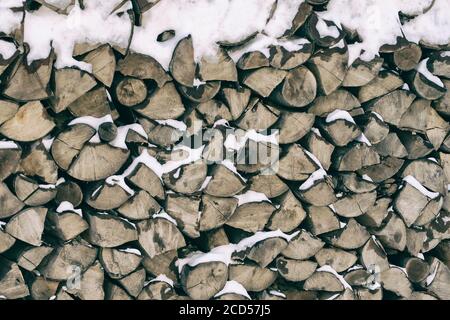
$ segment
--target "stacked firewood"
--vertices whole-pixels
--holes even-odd
[[[282,46],[271,46],[269,56],[257,51],[246,52],[236,60],[231,58],[252,39],[222,44],[216,56],[195,62],[192,36],[184,37],[176,46],[167,72],[153,57],[105,44],[80,43],[74,47],[74,59],[92,65],[92,72],[54,66],[55,54],[27,65],[27,49],[19,33],[1,38],[18,49],[12,57],[0,60],[0,293],[1,299],[140,299],[372,299],[450,299],[450,150],[450,55],[447,48],[424,43],[416,44],[399,37],[397,43],[381,47],[380,56],[368,62],[357,58],[350,66],[348,45],[358,40],[358,34],[320,19],[316,12],[322,10],[327,0],[304,1],[284,39],[303,38],[301,50],[289,51]],[[155,1],[133,1],[135,22]],[[172,29],[162,33],[157,41],[165,42],[175,36]],[[23,10],[45,5],[59,12],[66,8],[56,8],[41,0]],[[338,31],[323,34],[324,27]]]

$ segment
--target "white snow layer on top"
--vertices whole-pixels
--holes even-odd
[[[264,193],[257,192],[250,190],[246,191],[245,193],[238,195],[233,196],[238,199],[238,206],[240,206],[247,203],[258,202],[262,202],[264,201],[271,202]]]
[[[0,140],[0,149],[17,149],[19,148],[17,144],[13,141],[6,141],[2,140],[1,142]]]
[[[246,289],[238,282],[234,280],[230,280],[232,281],[227,281],[223,289],[217,293],[214,297],[219,297],[225,294],[237,294],[245,297],[251,300],[251,299]]]
[[[407,176],[403,178],[403,180],[422,193],[422,194],[431,199],[434,199],[439,196],[439,192],[432,192],[427,189],[414,177],[410,175]]]
[[[17,51],[16,47],[13,43],[2,40],[0,40],[0,59],[7,60],[11,58],[15,53]],[[1,12],[1,8],[0,10]]]
[[[445,88],[445,87],[442,81],[436,76],[431,73],[427,67],[427,63],[429,59],[430,58],[425,58],[427,59],[424,59],[417,65],[416,70],[426,78],[430,81],[439,86],[443,88]]]
[[[0,32],[7,34],[9,34],[20,27],[21,19],[22,21],[23,14],[19,12],[13,12],[10,8],[22,7],[22,0],[0,0]]]

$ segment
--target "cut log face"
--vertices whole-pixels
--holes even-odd
[[[250,190],[261,193],[265,194],[269,198],[273,198],[281,195],[289,189],[287,185],[276,175],[271,175],[259,174],[254,176],[249,179],[250,183]]]
[[[52,119],[48,114],[43,106],[40,102],[30,102],[20,107],[16,114],[12,118],[5,122],[0,127],[0,133],[10,139],[26,142],[34,141],[42,138],[48,134],[55,126],[55,125]]]
[[[308,260],[304,261],[297,260],[284,258],[283,257],[279,257],[276,262],[277,269],[279,274],[285,279],[289,281],[296,282],[304,281],[308,278],[313,274],[317,267],[317,263]]]
[[[204,231],[211,230],[220,227],[227,222],[229,218],[233,215],[237,207],[238,199],[234,198],[223,198],[207,195],[203,195],[202,200],[202,213],[200,217],[199,224],[199,230]]]
[[[389,268],[388,270],[381,272],[380,276],[380,280],[381,284],[384,289],[392,292],[401,297],[408,298],[412,293],[412,286],[405,273],[401,269],[397,268]]]
[[[247,258],[257,263],[262,267],[267,267],[274,259],[277,256],[285,249],[287,245],[287,241],[283,239],[279,238],[271,238],[264,240],[257,243],[251,248],[247,255]]]
[[[234,88],[222,87],[221,92],[221,96],[223,96],[224,101],[230,111],[231,115],[234,120],[238,119],[248,104],[250,100],[251,92],[249,89],[242,87]]]
[[[170,63],[169,69],[171,74],[176,81],[182,85],[189,87],[192,87],[194,83],[196,68],[196,64],[194,61],[194,50],[191,36],[181,39],[177,45],[173,53],[172,59]]]
[[[236,123],[238,127],[244,130],[249,130],[254,129],[259,131],[267,129],[273,125],[278,119],[279,112],[269,106],[264,104],[257,99],[255,99],[249,103],[243,115],[238,119]]]
[[[110,107],[108,101],[108,95],[106,90],[103,86],[92,90],[83,95],[70,104],[67,108],[75,117],[89,116],[98,117],[102,117],[111,113]]]
[[[0,163],[2,163],[2,165],[0,169],[0,181],[2,181],[9,177],[12,174],[16,172],[20,159],[22,153],[21,149],[17,148],[13,148],[11,149],[0,149]]]
[[[340,224],[339,220],[332,209],[327,206],[318,207],[316,206],[311,206],[307,208],[308,216],[307,221],[312,234],[317,235],[315,236],[322,234],[339,229],[340,228]]]
[[[41,206],[49,202],[55,198],[56,194],[56,189],[48,189],[40,187],[38,183],[34,180],[30,179],[23,175],[17,175],[14,180],[14,189],[16,194],[19,199],[29,206]]]
[[[44,223],[47,212],[47,209],[43,207],[37,207],[35,208],[30,208],[23,211],[12,217],[5,227],[5,231],[9,234],[15,238],[23,241],[34,246],[41,246],[41,239],[44,228]]]
[[[383,245],[389,248],[395,249],[396,250],[403,251],[406,245],[406,227],[403,221],[398,217],[394,214],[391,214],[387,219],[386,223],[380,230],[373,232],[378,238]]]
[[[130,196],[121,186],[117,185],[109,186],[108,184],[104,184],[97,187],[93,191],[86,199],[86,203],[93,208],[99,210],[112,210],[118,208],[126,203],[130,198]]]
[[[55,184],[58,180],[58,176],[57,165],[53,160],[50,155],[42,144],[37,144],[31,148],[30,152],[21,160],[18,170],[22,172],[26,175],[38,178],[47,183],[51,184]]]
[[[337,272],[341,272],[346,270],[355,264],[357,260],[356,254],[339,249],[333,248],[322,248],[317,254],[316,252],[315,258],[317,262],[320,266],[328,265],[332,267]]]
[[[357,223],[355,219],[350,219],[347,224],[343,229],[333,232],[331,236],[330,241],[332,245],[345,250],[361,248],[367,241],[370,237],[369,233],[364,227]]]
[[[284,232],[289,232],[293,231],[296,227],[300,225],[305,218],[306,217],[306,213],[301,203],[294,195],[291,191],[288,191],[278,199],[279,205],[280,206],[274,213],[271,217],[266,227],[271,230],[275,230],[279,229]]]
[[[137,240],[138,236],[137,232],[133,225],[119,218],[110,215],[102,214],[98,215],[91,214],[87,215],[89,226],[88,235],[90,242],[104,248],[110,248],[119,246],[128,242]]]
[[[4,229],[0,229],[0,253],[2,253],[10,249],[15,243],[15,238],[11,236],[7,233],[2,230]]]
[[[382,66],[383,60],[382,58],[377,58],[377,57],[369,61],[365,61],[358,58],[354,61],[348,70],[343,81],[342,85],[345,87],[361,87],[367,84],[377,77]]]
[[[231,218],[225,223],[232,227],[237,228],[249,232],[255,232],[263,230],[269,219],[275,209],[271,203],[265,202],[250,202],[238,206]]]
[[[230,265],[229,270],[229,279],[236,281],[241,284],[248,291],[259,292],[265,290],[273,284],[277,277],[277,272],[274,271],[268,268],[263,268],[255,263],[250,262],[244,264]]]
[[[237,71],[236,66],[234,62],[228,55],[224,50],[218,50],[216,56],[208,57],[202,57],[202,58],[199,64],[199,68],[198,72],[199,76],[202,81],[237,81]]]
[[[392,72],[386,71],[381,71],[378,76],[374,78],[371,82],[361,87],[358,93],[358,98],[361,103],[367,102],[368,101],[385,95],[401,87],[404,83],[400,76]]]
[[[415,68],[419,62],[421,57],[422,53],[420,46],[414,43],[410,43],[407,45],[402,47],[394,52],[392,58],[394,63],[400,70],[405,71],[409,71]]]
[[[162,274],[166,275],[169,279],[176,280],[177,276],[174,271],[174,263],[177,258],[177,250],[172,250],[155,256],[151,258],[145,255],[142,261],[143,266],[147,272],[154,275],[158,275]]]
[[[77,297],[82,300],[103,300],[104,298],[103,281],[104,283],[104,273],[100,263],[97,261],[82,274],[79,283],[79,287],[68,288],[67,292]]]
[[[184,267],[180,276],[183,289],[192,299],[201,300],[206,300],[217,294],[225,285],[228,278],[228,266],[222,262],[213,261],[199,264],[194,267],[186,266]]]
[[[302,181],[307,179],[309,175],[318,169],[317,165],[305,152],[298,144],[294,144],[289,146],[285,155],[280,158],[279,164],[279,168],[277,174],[282,178],[287,180],[298,181]]]
[[[17,264],[10,261],[0,256],[0,274],[2,274],[2,278],[0,280],[0,295],[4,296],[6,300],[7,299],[16,299],[23,298],[29,295],[30,292],[26,284],[21,271]]]
[[[354,95],[347,91],[342,89],[339,89],[326,96],[320,96],[316,98],[309,108],[308,112],[322,117],[327,115],[332,112],[338,109],[343,110],[349,111],[361,106],[358,100]]]
[[[249,71],[244,77],[242,83],[249,88],[255,92],[259,95],[265,98],[269,96],[272,92],[285,78],[289,73],[286,71],[277,69],[269,67],[263,67],[253,71]]]
[[[8,101],[4,100],[0,100],[0,125],[12,118],[13,118],[19,109],[19,105],[13,102]]]
[[[211,175],[211,179],[206,187],[204,191],[208,194],[213,196],[220,197],[230,197],[235,195],[242,191],[245,187],[245,184],[242,178],[237,174],[225,166],[220,164],[214,167]]]
[[[38,268],[41,263],[53,250],[53,248],[45,246],[41,246],[39,247],[27,247],[20,251],[17,258],[17,264],[22,268],[29,271],[32,271]]]
[[[84,57],[83,61],[92,65],[92,73],[96,79],[103,83],[106,87],[110,87],[112,83],[116,66],[116,61],[113,50],[109,45],[104,45],[90,52]]]
[[[143,80],[129,77],[126,77],[117,84],[115,91],[118,101],[123,105],[127,107],[135,106],[142,103],[147,97],[148,90]]]
[[[269,59],[261,52],[259,51],[252,51],[246,53],[242,55],[237,64],[237,67],[242,70],[249,70],[256,69],[264,67],[269,67],[270,65]]]
[[[291,52],[287,50],[282,46],[272,46],[270,49],[270,56],[269,60],[271,66],[279,69],[288,70],[295,68],[301,65],[307,61],[312,54],[313,50],[313,46],[310,42],[305,41],[300,50]]]
[[[315,255],[325,244],[323,241],[318,238],[313,236],[306,231],[302,231],[291,240],[286,248],[282,251],[282,255],[288,258],[299,260],[305,260]]]
[[[53,295],[54,297],[56,293],[60,282],[45,279],[45,278],[41,277],[37,277],[32,283],[30,292],[31,296],[34,300],[49,300]]]
[[[317,271],[305,281],[303,287],[306,290],[322,291],[333,292],[339,292],[344,291],[344,287],[337,277],[333,274],[329,272],[321,271]]]
[[[196,161],[196,162],[183,166],[169,173],[163,175],[163,179],[165,186],[176,192],[184,194],[192,194],[199,190],[206,178],[207,172],[207,164],[203,161]]]
[[[180,226],[181,231],[191,238],[198,238],[200,235],[199,231],[200,203],[200,199],[187,197],[173,194],[169,194],[166,200],[165,206],[167,213],[171,215],[177,222]]]
[[[139,106],[139,107],[135,109],[141,115],[150,119],[159,120],[173,119],[177,118],[182,115],[185,109],[180,96],[177,91],[173,82],[168,82],[161,87],[162,88],[157,88],[149,97],[148,102],[143,107]]]
[[[7,185],[3,183],[0,183],[0,218],[6,218],[12,216],[21,210],[25,205],[25,204],[18,199],[9,189]]]
[[[294,143],[304,137],[312,127],[315,119],[314,115],[309,113],[305,113],[283,112],[280,117],[278,122],[275,127],[279,130],[279,144],[285,144]]]

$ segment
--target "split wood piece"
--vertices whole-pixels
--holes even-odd
[[[366,85],[378,76],[378,75],[383,63],[383,59],[376,57],[369,61],[365,61],[359,58],[356,59],[348,69],[341,86],[348,87],[361,87]]]
[[[21,271],[17,264],[10,261],[0,256],[0,295],[5,297],[7,299],[17,299],[27,297],[30,293],[27,285],[26,284]]]
[[[406,232],[406,248],[409,253],[414,256],[418,256],[424,247],[424,243],[426,239],[426,231],[416,230],[417,229],[408,228]]]
[[[333,292],[339,292],[344,291],[344,287],[340,281],[333,273],[324,271],[317,271],[305,281],[303,285],[304,290],[320,291]]]
[[[218,228],[203,232],[200,239],[201,243],[199,246],[205,251],[209,251],[217,247],[230,244],[230,242],[226,233],[223,227]]]
[[[120,214],[126,218],[133,220],[141,220],[150,218],[154,214],[158,213],[162,209],[158,202],[145,191],[140,189],[135,195],[120,206],[117,210]]]
[[[342,184],[343,190],[348,191],[359,194],[366,193],[373,191],[377,188],[377,185],[374,183],[361,177],[354,173],[344,173],[339,176],[339,180]],[[374,204],[372,203],[370,207]]]
[[[19,58],[12,68],[11,72],[6,80],[6,86],[3,92],[4,95],[14,100],[22,102],[37,100],[41,100],[49,98],[50,94],[48,87],[52,71],[52,67],[54,59],[54,55],[50,54],[48,58],[46,59],[33,62],[31,66],[28,66],[25,56]]]
[[[403,131],[398,133],[399,138],[406,149],[408,154],[407,158],[413,160],[424,157],[431,153],[434,149],[432,144],[428,140],[423,138],[419,135],[414,132]],[[445,139],[442,143],[441,147],[445,148]]]
[[[116,173],[121,168],[128,158],[129,154],[129,150],[112,147],[108,144],[86,144],[82,149],[77,158],[73,161],[68,170],[67,173],[74,178],[83,181],[96,181],[104,179]]]
[[[283,289],[283,293],[286,297],[286,300],[314,300],[318,300],[318,293],[315,291],[305,291],[300,289],[296,289],[291,287],[284,290]]]
[[[345,274],[344,279],[352,288],[356,289],[356,288],[360,289],[368,287],[370,285],[376,285],[376,283],[373,278],[374,278],[370,272],[363,268],[357,268],[359,269],[354,269],[350,271]]]
[[[248,104],[250,100],[251,92],[248,88],[237,86],[239,87],[221,87],[220,95],[229,109],[233,120],[237,120],[241,115],[244,111]]]
[[[128,242],[138,240],[138,233],[132,224],[124,220],[114,216],[106,214],[88,214],[87,219],[89,224],[89,228],[87,232],[87,237],[89,238],[89,242],[95,245],[105,248],[110,248],[119,246]]]
[[[408,43],[397,50],[393,53],[392,57],[392,61],[397,68],[403,71],[408,71],[412,70],[416,67],[419,62],[422,55],[422,51],[419,45],[414,43]]]
[[[103,267],[109,276],[114,279],[119,279],[124,277],[136,270],[139,266],[142,260],[141,256],[132,252],[122,251],[117,249],[101,248],[99,255],[99,259]]]
[[[380,283],[384,290],[390,291],[399,296],[406,298],[408,298],[412,293],[413,288],[405,273],[400,268],[392,267],[380,273]]]
[[[135,170],[128,175],[126,180],[128,181],[137,187],[149,193],[153,197],[157,199],[161,200],[165,198],[165,192],[162,183],[161,179],[149,168],[144,164],[141,163],[136,166]]]
[[[168,194],[165,205],[165,208],[168,214],[174,218],[180,226],[181,231],[191,238],[198,238],[200,235],[199,228],[200,208],[200,204],[201,200],[198,198],[183,196],[175,194]]]
[[[440,299],[445,300],[450,299],[450,292],[448,284],[450,280],[450,270],[444,263],[439,260],[434,258],[431,262],[431,267],[430,268],[432,271],[431,277],[432,277],[431,283],[427,286],[427,290],[432,294],[437,296]]]
[[[144,287],[145,280],[146,274],[145,269],[141,268],[124,277],[118,280],[118,282],[126,291],[129,294],[133,297],[137,297],[140,293]]]
[[[247,258],[255,262],[260,266],[264,268],[268,266],[287,246],[288,242],[284,239],[276,237],[272,238],[269,238],[258,242],[251,248],[247,254]]]
[[[416,94],[421,97],[427,100],[435,100],[441,98],[446,92],[446,88],[430,80],[418,71],[414,71],[410,76],[410,83],[411,87]]]
[[[95,79],[87,73],[80,70],[67,68],[65,69],[59,69],[55,71],[55,84],[54,97],[50,100],[52,109],[57,113],[64,111],[73,102],[95,87],[96,83]]]
[[[238,203],[238,199],[234,198],[222,198],[209,195],[202,195],[202,213],[200,217],[199,224],[199,231],[206,231],[218,228],[225,224],[235,211]]]
[[[7,251],[15,244],[16,240],[16,239],[8,234],[9,233],[4,232],[2,228],[0,228],[0,254],[5,252]]]
[[[266,226],[269,230],[277,230],[279,229],[284,232],[290,232],[294,230],[298,226],[299,226],[306,217],[306,213],[302,206],[301,202],[293,194],[290,190],[275,200],[279,206],[270,218]]]
[[[81,151],[83,147],[95,134],[95,129],[87,125],[83,124],[77,124],[70,127],[66,130],[57,135],[51,147],[51,153],[54,160],[58,166],[64,170],[68,170],[70,166],[74,159],[78,156]]]
[[[356,288],[355,296],[357,297],[357,300],[374,300],[378,301],[383,299],[383,290],[381,289],[370,290],[366,288]]]
[[[220,48],[214,56],[203,56],[200,61],[198,70],[198,74],[201,81],[229,81],[236,82],[238,77],[237,72],[236,66],[233,60],[231,59],[226,51]]]
[[[359,89],[358,96],[359,102],[363,103],[368,101],[385,95],[403,86],[404,82],[400,76],[388,70],[384,70],[379,73],[377,77],[367,84],[363,86]]]
[[[375,228],[380,227],[382,223],[388,214],[388,209],[391,204],[391,198],[378,198],[372,207],[367,210],[365,214],[358,217],[356,219],[358,222],[367,227],[371,227]]]
[[[58,181],[58,168],[56,164],[42,143],[38,143],[31,147],[28,154],[25,155],[21,161],[19,166],[18,171],[23,172],[27,176],[35,177],[44,181],[45,183],[54,184]]]
[[[384,246],[395,250],[402,251],[405,249],[407,238],[407,230],[403,220],[399,218],[396,214],[392,213],[386,218],[386,223],[381,228],[373,230],[373,234],[376,235],[379,240],[382,244]]]
[[[41,246],[41,240],[44,229],[44,224],[45,218],[47,214],[47,209],[43,207],[35,207],[33,208],[29,208],[22,211],[17,214],[10,219],[5,228],[5,231],[12,236],[17,239],[25,242],[34,246]]]
[[[160,88],[167,82],[171,81],[172,79],[165,71],[163,67],[156,60],[150,56],[145,55],[137,53],[129,53],[122,59],[118,61],[117,66],[117,71],[121,73],[122,75],[137,78],[142,80],[146,80],[150,79],[156,82],[159,88]]]
[[[218,128],[207,129],[206,134],[202,139],[207,143],[202,152],[202,157],[206,162],[208,164],[221,163],[224,159],[231,158],[231,156],[229,156],[225,153],[226,151],[224,147],[225,137],[224,137],[227,132],[226,127],[221,126]],[[205,181],[204,187],[206,187],[206,183],[209,181]],[[225,132],[221,131],[225,128]]]
[[[344,36],[344,32],[338,28],[334,22],[328,20],[324,20],[318,17],[317,13],[312,13],[308,19],[305,25],[305,30],[306,34],[311,41],[319,46],[328,48],[333,46],[339,42]],[[330,34],[333,32],[327,32],[326,35],[321,35],[324,34],[320,31],[325,28],[329,30],[334,28],[337,33],[337,36]],[[320,22],[321,26],[317,26]],[[323,26],[321,25],[326,24]]]
[[[399,125],[402,117],[411,105],[416,96],[408,91],[402,90],[396,90],[378,99],[371,103],[369,107],[371,111],[375,112],[382,117],[384,122],[397,126]],[[392,108],[392,105],[396,105],[396,108]]]
[[[57,290],[59,285],[59,282],[51,280],[48,280],[43,277],[38,276],[34,279],[32,284],[31,285],[30,290],[31,298],[34,300],[49,300],[53,297],[56,297]]]
[[[92,73],[95,78],[107,87],[111,86],[113,80],[116,67],[116,61],[113,50],[110,45],[103,45],[88,53],[83,59],[84,62],[92,65]]]
[[[419,258],[413,257],[411,257],[404,260],[403,266],[404,266],[409,280],[414,283],[418,283],[424,281],[430,273],[430,265],[425,261]]]
[[[301,146],[297,144],[291,144],[287,149],[284,155],[280,156],[279,167],[277,173],[278,176],[287,180],[296,181],[302,181],[307,179],[309,175],[318,169],[318,165],[309,157]]]
[[[171,285],[164,281],[155,281],[157,280],[149,282],[144,288],[137,298],[137,300],[169,300],[176,299],[176,293]]]
[[[310,277],[313,274],[317,267],[317,263],[308,260],[304,261],[289,259],[283,257],[279,257],[276,261],[276,267],[279,275],[288,281],[294,282],[298,282],[303,281]]]
[[[184,113],[185,109],[180,96],[177,91],[173,82],[167,82],[160,88],[155,89],[155,91],[149,96],[148,103],[144,106],[133,109],[140,114],[150,119],[159,120],[176,119]]]
[[[333,163],[334,168],[339,171],[356,171],[368,167],[379,164],[380,162],[380,157],[376,151],[372,148],[368,146],[364,143],[356,143],[351,146],[340,149],[335,154],[336,157]],[[370,177],[376,182],[374,178],[369,174]]]
[[[254,233],[258,231],[262,231],[267,223],[270,217],[273,213],[275,211],[275,207],[270,203],[266,201],[261,202],[255,202],[245,203],[237,207],[234,213],[231,217],[226,223],[226,225],[249,232]]]
[[[39,187],[39,183],[34,180],[27,177],[23,175],[17,175],[14,180],[14,190],[19,200],[29,206],[41,206],[49,202],[55,198],[57,193],[56,189],[50,189]]]
[[[435,192],[439,192],[441,194],[446,194],[447,190],[445,183],[445,174],[441,166],[435,162],[431,160],[425,159],[418,159],[420,160],[415,160],[406,165],[402,173],[402,178],[410,175],[419,181],[422,185],[431,190]]]
[[[209,262],[201,263],[193,267],[185,265],[180,275],[180,281],[183,289],[193,300],[206,300],[211,298],[221,290],[222,290],[226,283],[228,278],[228,268],[225,263],[217,261],[211,261]]]
[[[333,152],[335,148],[332,144],[322,137],[318,129],[312,131],[306,136],[305,141],[305,146],[319,161],[324,169],[327,170],[331,167],[331,159]]]
[[[0,100],[0,125],[14,117],[14,115],[18,112],[19,108],[18,104],[13,102],[4,100]]]
[[[358,258],[354,252],[350,252],[343,250],[335,248],[329,247],[331,248],[323,248],[315,254],[315,258],[319,266],[329,265],[337,272],[342,272],[348,269],[355,264]]]
[[[330,176],[326,176],[320,179],[315,180],[313,184],[304,189],[299,189],[294,192],[305,202],[311,205],[318,206],[325,206],[330,205],[337,200],[334,190],[334,185]]]
[[[16,197],[9,189],[7,185],[2,182],[0,184],[0,217],[1,219],[10,217],[14,215],[22,209],[25,205],[25,204]]]
[[[218,164],[213,167],[211,174],[211,178],[204,191],[206,193],[212,196],[221,197],[230,197],[235,195],[242,191],[246,187],[245,182],[240,175],[234,172],[225,166],[226,165]]]
[[[272,92],[285,78],[288,74],[288,72],[284,70],[281,70],[270,67],[263,67],[257,69],[253,71],[249,71],[243,76],[242,83],[249,88],[259,95],[265,98],[269,96]]]
[[[257,174],[259,175],[252,176],[249,180],[249,189],[256,192],[263,193],[269,198],[278,197],[290,189],[277,175]]]
[[[387,124],[376,115],[372,113],[371,113],[368,118],[364,128],[363,132],[367,139],[373,144],[377,144],[384,140],[388,135],[389,133],[389,125]]]
[[[190,87],[179,85],[178,87],[181,94],[186,98],[192,102],[197,103],[203,103],[208,101],[214,98],[218,93],[221,87],[221,81],[208,81],[208,82],[197,85]]]
[[[172,127],[168,125],[163,125],[159,124],[155,125],[148,120],[144,118],[138,120],[141,125],[142,125],[148,136],[148,141],[153,144],[164,147],[169,147],[173,145],[180,140],[183,135],[182,131]]]
[[[363,246],[367,241],[370,237],[370,233],[362,225],[358,224],[356,220],[352,218],[348,220],[348,222],[344,228],[332,232],[326,235],[327,240],[334,246],[346,250],[351,250],[359,248]]]
[[[93,265],[86,270],[81,276],[79,280],[79,286],[69,286],[67,290],[68,293],[82,300],[103,300],[105,295],[103,287],[104,279],[104,273],[100,263],[97,260]]]
[[[88,194],[85,201],[91,207],[98,210],[112,210],[118,208],[124,204],[130,199],[130,195],[119,185],[113,185],[111,186],[106,183],[95,188],[92,193]]]
[[[0,77],[8,68],[16,59],[20,54],[20,51],[16,49],[14,54],[9,58],[8,59],[4,59],[2,55],[0,55]],[[4,38],[1,40],[5,40]]]
[[[259,51],[250,51],[252,52],[247,52],[242,55],[239,59],[237,63],[237,67],[241,70],[252,70],[270,66],[270,63],[268,58],[266,55]]]
[[[118,83],[115,89],[115,94],[119,103],[127,107],[131,107],[136,106],[144,102],[147,98],[148,90],[146,85],[143,80],[137,79],[138,78],[125,77]]]
[[[381,272],[390,269],[390,264],[388,258],[385,251],[383,247],[377,239],[376,237],[371,237],[366,243],[359,251],[359,260],[362,265],[372,274]]]
[[[268,268],[262,268],[257,264],[253,262],[247,262],[244,264],[237,264],[229,266],[229,280],[234,280],[241,284],[247,291],[254,292],[259,292],[264,290],[270,287],[274,283],[277,278],[277,272],[272,270]]]
[[[53,234],[60,239],[64,241],[68,241],[73,239],[89,228],[88,223],[77,213],[68,211],[66,212],[58,213],[50,211],[47,216],[46,230]]]
[[[169,69],[172,76],[177,82],[184,86],[191,87],[193,86],[196,72],[196,64],[194,60],[194,51],[192,38],[190,35],[180,40],[174,50],[172,58],[170,62]]]
[[[94,262],[97,256],[97,250],[84,240],[78,241],[75,240],[56,247],[54,251],[44,261],[39,267],[38,269],[45,278],[60,281],[66,280],[74,276],[74,272],[80,274],[89,268]]]
[[[281,45],[271,46],[270,49],[270,55],[269,60],[272,67],[284,70],[289,70],[298,67],[304,63],[309,59],[313,52],[313,44],[307,41],[304,42],[306,43],[302,43],[300,49],[295,51],[290,51],[286,49]]]
[[[323,130],[325,136],[336,146],[342,147],[348,145],[352,141],[359,137],[362,133],[359,127],[355,124],[345,119],[336,119],[336,120],[329,122],[324,123],[320,126]]]
[[[324,95],[328,95],[337,89],[342,83],[345,77],[347,68],[348,54],[347,49],[333,48],[317,52],[309,61],[308,66],[313,73],[316,79],[318,87],[318,92]]]
[[[360,169],[357,169],[359,174],[362,175],[366,174],[376,183],[380,183],[390,178],[396,174],[400,170],[404,163],[404,160],[396,158],[390,157],[386,157],[383,159],[381,159],[379,163],[375,163]]]
[[[257,98],[253,98],[248,105],[244,113],[235,123],[238,127],[244,130],[249,130],[254,129],[258,131],[267,129],[273,125],[278,119],[280,112],[269,105],[262,102]]]
[[[114,140],[117,136],[118,130],[117,126],[112,122],[104,122],[99,126],[98,131],[99,137],[102,142],[110,142]],[[125,141],[128,142],[129,136],[128,134]]]
[[[0,126],[0,133],[6,137],[15,141],[28,142],[34,141],[42,138],[48,134],[55,126],[52,118],[48,114],[42,104],[39,101],[27,103],[19,108],[19,109],[15,115]]]
[[[274,128],[279,130],[278,142],[281,144],[287,144],[296,142],[305,136],[310,130],[314,123],[315,117],[312,113],[290,112],[282,112],[278,122],[275,124]]]
[[[175,224],[163,218],[155,218],[153,219],[143,220],[137,224],[139,236],[139,244],[147,254],[151,258],[164,253],[184,247],[186,244],[185,240]]]
[[[273,99],[283,106],[296,108],[303,107],[311,103],[316,96],[317,88],[316,80],[312,72],[307,68],[303,66],[299,66],[289,71],[285,77],[282,84],[273,92]]]
[[[231,114],[229,110],[223,102],[213,99],[208,101],[201,103],[196,106],[196,110],[200,113],[205,120],[208,126],[213,126],[216,121],[223,119],[227,121],[233,120]]]
[[[450,77],[450,69],[449,65],[450,57],[444,52],[433,52],[430,57],[430,58],[427,62],[427,66],[430,71],[435,75],[439,77],[443,77],[449,79]]]
[[[433,106],[437,112],[438,111],[441,114],[445,116],[450,116],[450,80],[446,79],[443,79],[442,82],[443,82],[446,89],[446,93],[439,99],[433,101]],[[1,124],[1,119],[0,122]]]
[[[172,250],[155,256],[151,258],[145,255],[142,261],[142,265],[146,270],[147,272],[152,274],[156,276],[157,275],[163,274],[174,281],[178,280],[175,271],[175,261],[177,258],[177,250]]]
[[[77,117],[90,116],[100,118],[112,113],[109,104],[108,97],[108,93],[104,87],[99,87],[92,90],[84,94],[70,104],[69,104],[67,108],[73,116]]]
[[[354,218],[360,216],[364,214],[375,204],[377,194],[374,190],[373,192],[359,193],[346,196],[337,200],[333,205],[337,214],[343,217],[348,218]]]
[[[308,18],[311,14],[313,10],[313,8],[310,4],[306,2],[302,2],[299,6],[296,14],[289,28],[285,32],[282,36],[292,36],[304,25]]]
[[[308,259],[313,256],[322,249],[325,244],[322,240],[312,235],[308,232],[304,230],[301,230],[298,235],[292,238],[287,247],[282,251],[282,255],[287,258],[299,260],[304,260]]]
[[[355,109],[360,107],[361,105],[358,100],[353,94],[346,90],[342,89],[339,89],[326,96],[320,96],[316,98],[307,111],[318,116],[323,117],[334,111],[338,109],[348,111]]]
[[[206,162],[200,160],[181,167],[168,173],[163,174],[162,178],[166,187],[178,193],[187,194],[192,194],[198,191],[201,187],[206,178],[207,172],[207,166]]]
[[[51,247],[41,245],[40,247],[25,246],[14,253],[14,259],[20,267],[28,271],[33,271],[37,269],[41,263],[54,249]]]
[[[309,206],[307,209],[308,214],[307,221],[308,229],[315,236],[340,229],[340,224],[339,220],[335,214],[335,212],[327,206],[317,207],[319,206]]]

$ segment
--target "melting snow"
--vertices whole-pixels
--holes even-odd
[[[251,299],[246,289],[241,284],[234,280],[230,280],[232,281],[227,281],[223,289],[217,293],[214,297],[219,297],[225,294],[236,294],[247,297],[250,301]]]

